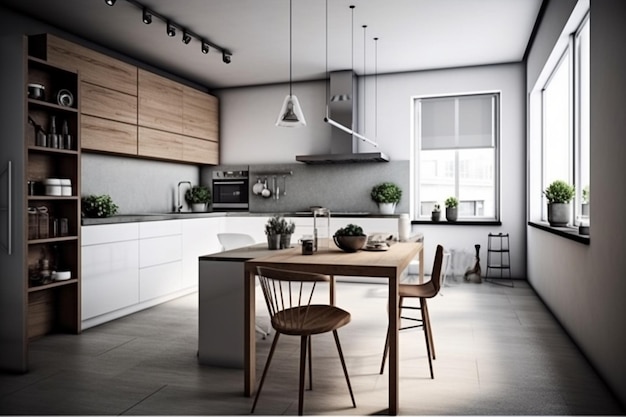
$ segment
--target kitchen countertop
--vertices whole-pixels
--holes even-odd
[[[298,211],[294,212],[277,213],[273,212],[200,212],[168,213],[154,213],[124,214],[103,218],[82,218],[82,225],[85,226],[106,224],[125,223],[166,220],[204,218],[213,217],[233,217],[252,216],[265,217],[279,214],[284,217],[312,217],[312,213],[308,211]],[[398,218],[400,214],[384,215],[379,213],[363,212],[331,212],[331,217],[352,217],[356,218],[360,217],[365,218]]]

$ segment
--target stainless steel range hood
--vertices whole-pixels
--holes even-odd
[[[357,123],[357,99],[356,95],[357,87],[355,74],[350,70],[330,72],[330,101],[328,105],[328,114],[327,121],[332,125],[331,148],[327,154],[307,155],[297,155],[295,160],[308,164],[329,164],[375,162],[389,162],[388,156],[381,152],[367,152],[361,153],[357,152],[357,144],[359,139],[349,132]]]

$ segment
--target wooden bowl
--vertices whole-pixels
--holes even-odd
[[[363,248],[367,240],[367,236],[340,236],[334,235],[333,238],[335,243],[337,247],[346,252],[355,252]]]

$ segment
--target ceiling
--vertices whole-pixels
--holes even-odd
[[[522,60],[543,0],[328,0],[328,46],[326,50],[326,0],[293,0],[292,12],[293,81],[324,79],[327,71],[353,69],[358,74],[379,74],[432,69],[515,62]],[[278,83],[289,81],[289,0],[137,0],[142,4],[232,53],[232,62],[224,65],[221,53],[212,50],[208,55],[202,55],[200,42],[194,38],[188,45],[182,43],[180,30],[174,38],[166,36],[166,24],[155,17],[150,25],[142,24],[142,11],[126,0],[118,0],[112,8],[102,0],[2,0],[1,4],[26,14],[78,36],[210,88],[221,88]],[[349,5],[356,5],[352,12]]]

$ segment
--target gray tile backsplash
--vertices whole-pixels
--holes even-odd
[[[249,165],[250,184],[249,188],[250,198],[250,211],[274,213],[301,211],[307,210],[311,206],[321,206],[329,208],[333,212],[378,212],[377,206],[370,198],[371,188],[378,183],[388,181],[398,184],[403,191],[403,196],[396,209],[396,213],[409,212],[409,161],[393,161],[386,163],[370,163],[319,165],[306,165],[301,163],[265,165]],[[252,188],[259,178],[262,181],[266,179],[271,190],[273,179],[282,192],[277,200],[274,196],[267,198],[253,194]],[[243,169],[239,164],[236,168],[229,166],[207,167],[202,170],[201,177],[203,183],[209,183],[212,171],[218,169]],[[292,172],[283,178],[283,173]]]

